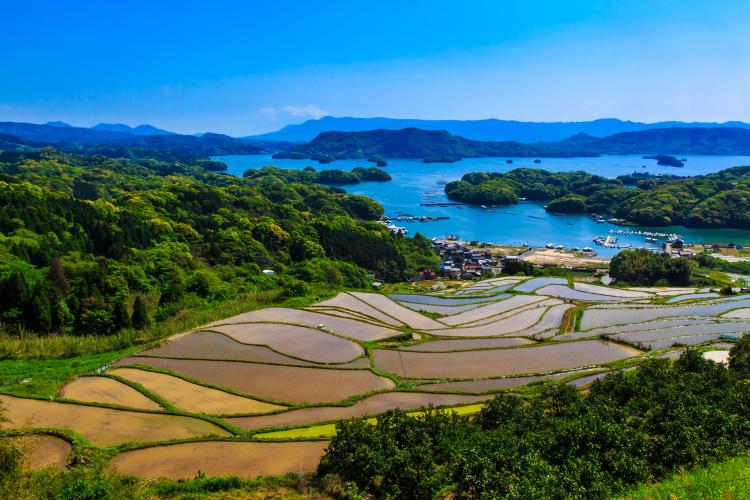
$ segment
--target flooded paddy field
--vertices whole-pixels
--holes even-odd
[[[606,363],[616,360],[639,355],[639,351],[616,344],[599,341],[583,341],[577,342],[553,344],[507,349],[494,349],[445,353],[427,353],[392,350],[376,350],[375,355],[376,367],[382,370],[395,373],[401,377],[418,378],[468,378],[545,372]]]
[[[151,357],[236,361],[240,361],[298,366],[316,366],[320,364],[283,355],[263,346],[255,346],[242,344],[222,334],[213,332],[199,331],[175,339],[159,347],[142,351],[139,355]],[[369,368],[370,364],[367,359],[364,358],[347,363],[337,364],[336,368]]]
[[[482,304],[471,304],[460,306],[449,306],[404,302],[399,302],[403,306],[416,311],[423,311],[447,316],[467,311],[476,308]]]
[[[82,437],[84,445],[99,448],[119,447],[110,464],[112,470],[141,477],[188,478],[202,472],[208,475],[238,474],[244,477],[314,470],[327,442],[293,440],[325,438],[335,432],[335,421],[401,408],[416,415],[427,405],[441,406],[465,416],[476,413],[493,392],[512,391],[533,396],[543,385],[567,383],[584,390],[595,380],[639,364],[646,357],[677,358],[688,345],[709,346],[723,340],[722,335],[740,336],[750,329],[750,295],[722,297],[707,289],[642,287],[625,289],[551,278],[506,277],[488,280],[431,294],[347,292],[304,308],[271,307],[240,314],[175,336],[67,383],[57,396],[73,402],[33,399],[0,394],[13,431],[54,432]],[[39,436],[30,441],[56,467],[64,467],[71,452],[67,442],[51,436]],[[180,439],[179,445],[162,443]],[[644,356],[642,349],[656,350]]]
[[[277,323],[245,323],[214,326],[210,330],[222,333],[243,344],[262,345],[282,354],[289,356],[319,363],[341,363],[348,362],[363,355],[363,349],[356,343],[324,332],[317,329]]]
[[[464,340],[437,340],[404,347],[401,350],[410,351],[420,351],[443,352],[477,349],[503,347],[507,347],[532,344],[533,341],[523,338],[507,338],[466,339]]]

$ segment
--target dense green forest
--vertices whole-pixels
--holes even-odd
[[[461,180],[448,183],[444,189],[449,199],[474,204],[516,204],[521,197],[531,200],[548,201],[547,211],[561,213],[588,213],[609,214],[639,225],[653,226],[684,225],[690,227],[720,227],[750,229],[750,165],[722,170],[712,174],[691,177],[631,175],[610,179],[582,172],[553,173],[542,170],[521,168],[504,173],[491,172],[467,173]]]
[[[410,417],[398,409],[379,416],[374,427],[363,419],[341,422],[318,471],[319,475],[336,477],[377,498],[431,498],[442,495],[464,498],[606,498],[635,484],[657,480],[675,470],[745,453],[750,443],[750,400],[747,396],[749,336],[732,351],[730,368],[703,359],[699,353],[689,349],[677,362],[659,358],[646,361],[636,370],[619,372],[594,382],[589,394],[580,394],[573,386],[557,385],[546,387],[539,398],[527,400],[515,395],[500,395],[490,402],[476,419],[466,419],[440,410],[417,417]]]
[[[131,326],[138,328],[169,317],[182,309],[198,307],[230,299],[244,292],[278,289],[290,296],[303,295],[310,284],[321,283],[326,287],[368,287],[372,280],[368,273],[387,281],[406,280],[422,267],[436,267],[437,261],[425,237],[407,238],[391,232],[375,221],[382,215],[382,207],[368,198],[345,194],[339,190],[308,182],[287,182],[274,175],[240,178],[208,172],[204,167],[149,159],[127,160],[65,154],[48,148],[29,154],[0,153],[0,318],[6,331],[65,332],[79,334],[110,334]]]
[[[267,176],[273,176],[288,182],[309,182],[334,185],[356,184],[367,181],[390,181],[391,177],[388,173],[381,169],[376,167],[356,167],[351,172],[337,169],[332,169],[317,171],[312,167],[308,166],[301,170],[283,169],[271,166],[268,166],[261,169],[250,169],[244,172],[243,177],[254,179],[258,179]]]

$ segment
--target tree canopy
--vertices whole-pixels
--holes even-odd
[[[644,226],[684,225],[690,227],[725,227],[750,229],[750,166],[726,169],[706,176],[684,177],[635,174],[609,179],[583,172],[552,173],[534,169],[517,169],[506,173],[486,172],[464,174],[461,180],[448,183],[444,191],[450,199],[472,204],[514,204],[521,198],[540,201],[548,201],[547,210],[551,212],[608,214]]]
[[[337,423],[337,430],[318,469],[319,476],[336,476],[375,498],[432,498],[442,495],[464,498],[608,498],[634,484],[657,480],[675,469],[694,466],[746,452],[750,442],[750,402],[744,377],[733,369],[703,359],[698,352],[689,350],[677,361],[654,359],[645,361],[638,370],[619,372],[594,382],[589,394],[584,396],[572,386],[554,384],[543,389],[540,397],[529,400],[505,393],[490,401],[475,419],[466,419],[446,411],[430,410],[414,418],[397,409],[378,416],[374,426],[364,418]]]
[[[369,287],[368,271],[382,280],[405,280],[424,267],[436,267],[437,261],[425,237],[405,238],[374,222],[382,215],[382,207],[372,200],[300,179],[288,181],[271,174],[246,179],[208,172],[201,166],[147,159],[122,159],[66,154],[48,148],[31,155],[0,155],[0,319],[8,330],[104,334],[166,318],[182,307],[222,301],[243,292],[282,288],[297,280],[325,283],[327,287]],[[275,270],[274,276],[261,273],[263,269]]]

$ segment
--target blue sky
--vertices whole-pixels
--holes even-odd
[[[238,135],[258,133],[323,115],[463,119],[493,118],[550,121],[616,117],[635,120],[750,121],[750,2],[717,0],[525,1],[416,0],[406,1],[187,1],[30,1],[2,0],[0,39],[0,120],[35,121],[62,120],[85,127],[100,122],[148,123],[179,132],[215,131]]]

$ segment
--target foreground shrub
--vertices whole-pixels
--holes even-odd
[[[637,483],[655,480],[674,470],[735,455],[750,447],[750,400],[744,380],[733,370],[703,359],[696,351],[687,351],[676,363],[666,359],[647,360],[639,370],[617,373],[595,382],[588,396],[582,396],[569,386],[552,386],[532,402],[510,395],[501,395],[491,401],[475,419],[469,420],[444,411],[428,411],[420,417],[408,417],[404,411],[392,411],[379,416],[374,426],[361,419],[338,423],[337,432],[317,470],[320,476],[336,474],[345,482],[353,482],[358,488],[380,498],[427,498],[446,493],[470,497],[507,498],[606,498]]]

